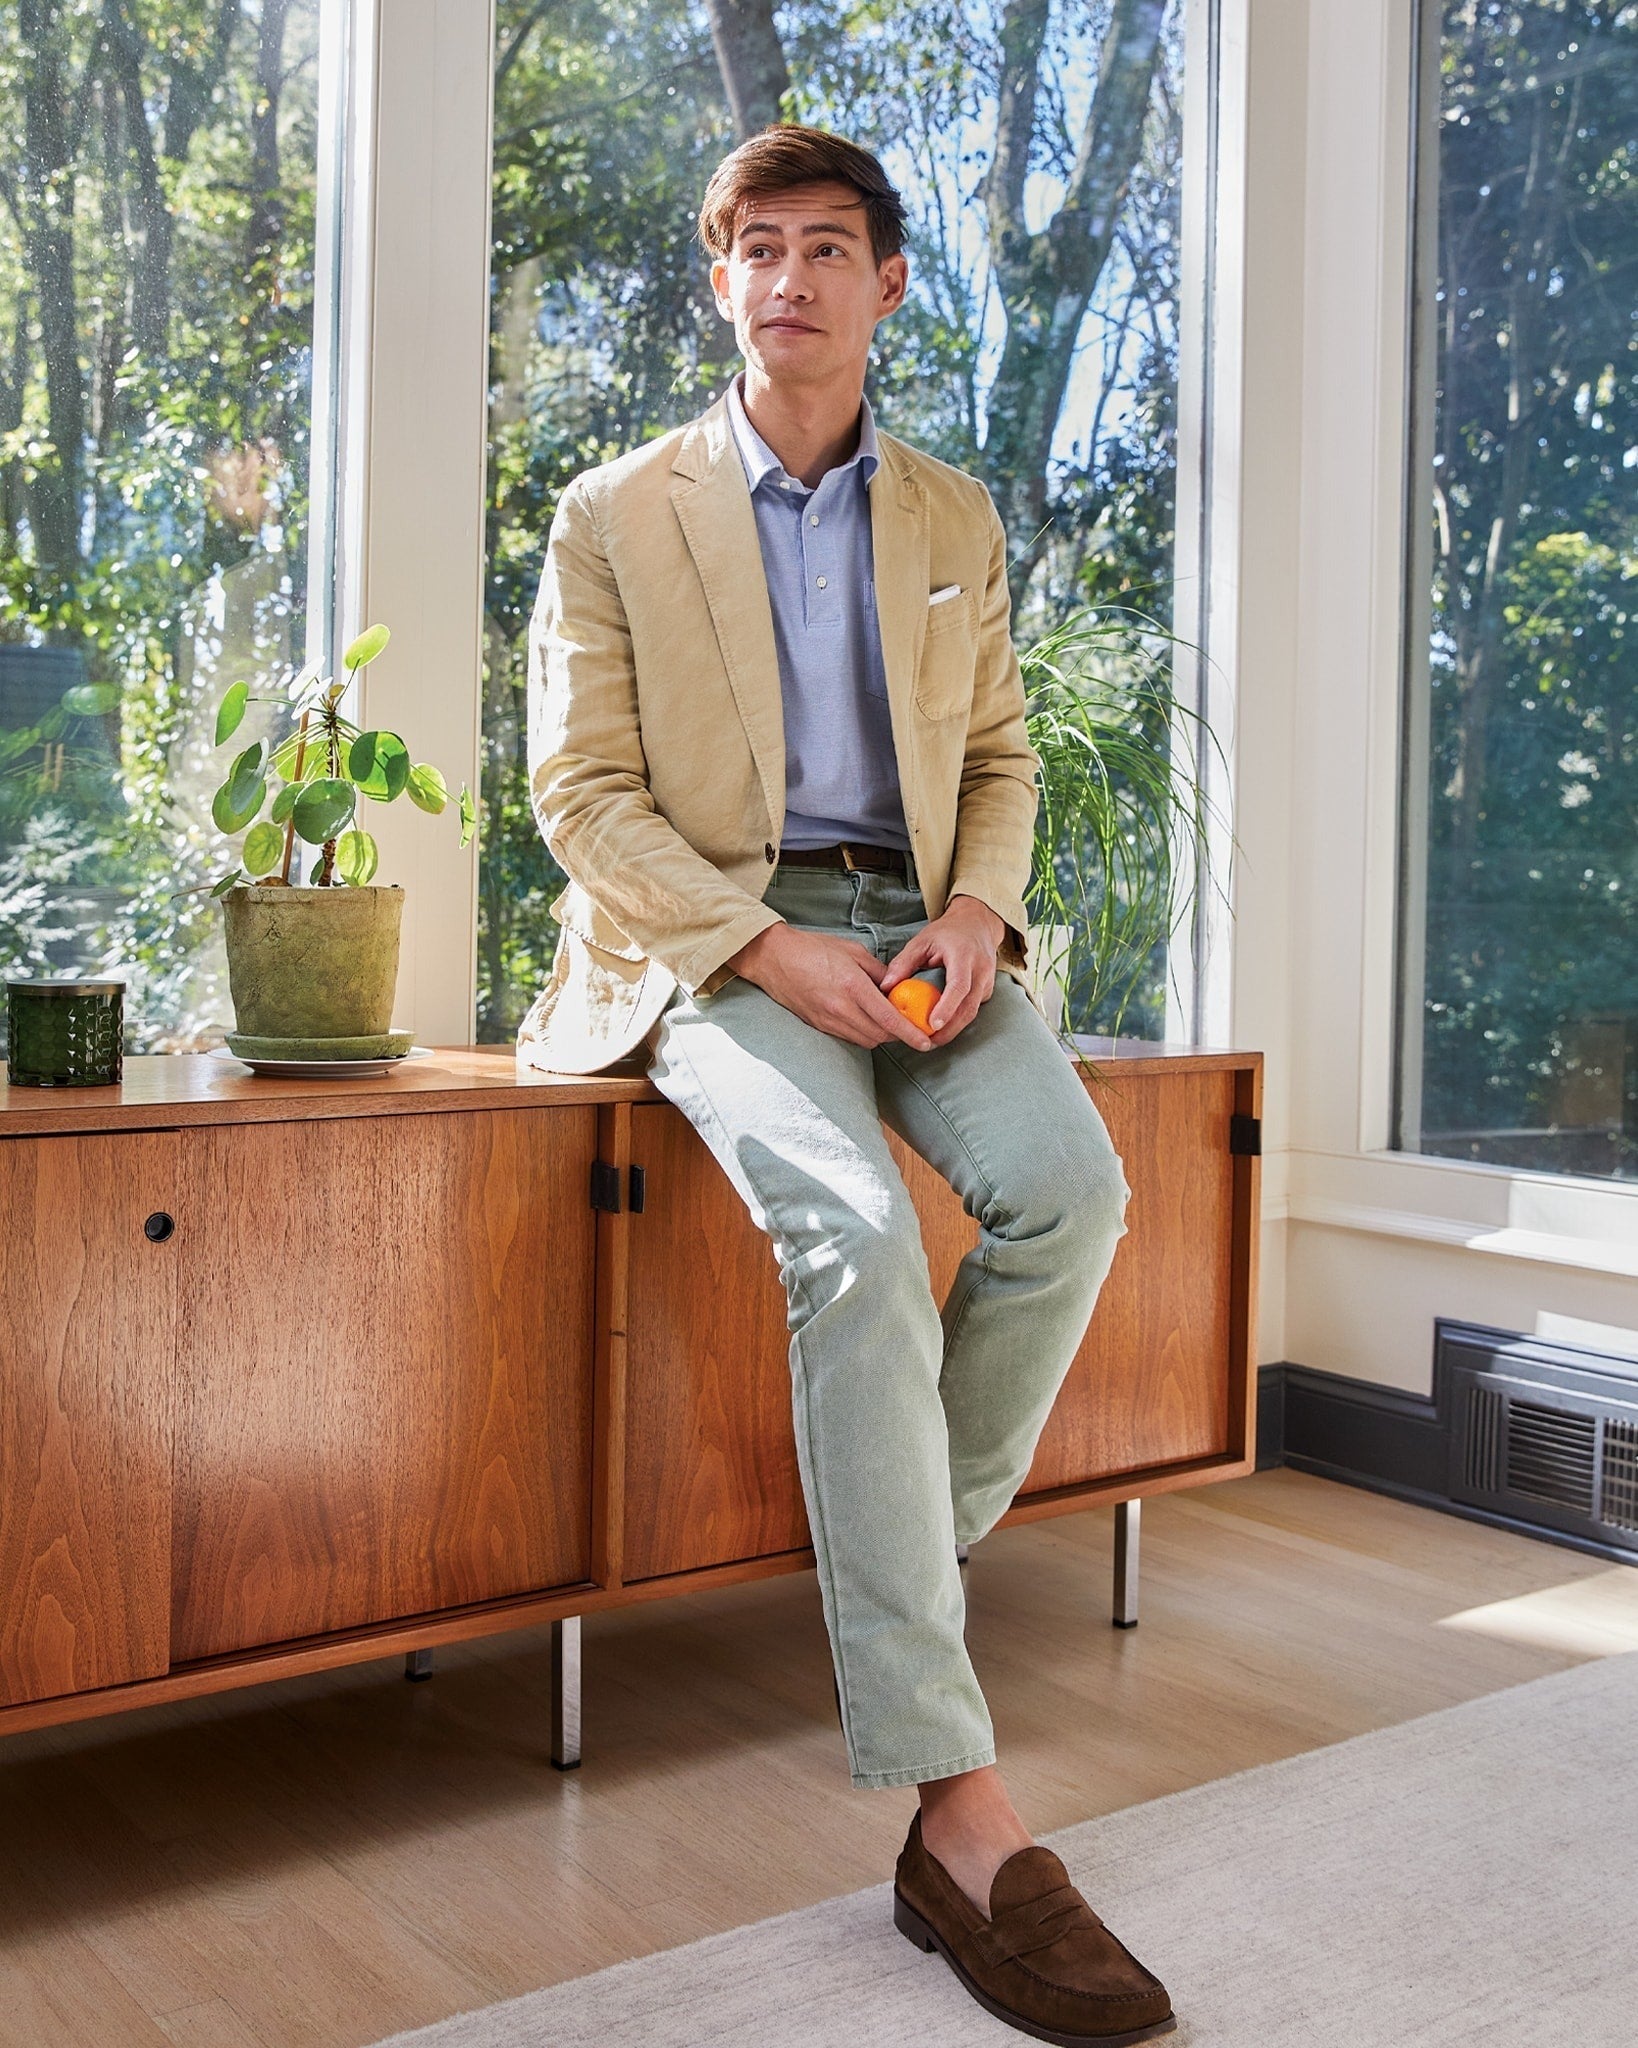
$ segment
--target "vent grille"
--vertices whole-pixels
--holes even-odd
[[[1523,1497],[1568,1508],[1592,1518],[1596,1515],[1597,1418],[1517,1400],[1509,1403],[1507,1475],[1508,1490]]]
[[[1482,1492],[1496,1492],[1501,1484],[1501,1453],[1504,1398],[1498,1391],[1480,1384],[1470,1386],[1466,1462],[1466,1480],[1469,1487]]]
[[[1638,1532],[1638,1423],[1611,1418],[1606,1420],[1603,1453],[1603,1487],[1600,1519],[1610,1527]]]

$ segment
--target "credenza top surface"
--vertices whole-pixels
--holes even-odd
[[[435,1049],[432,1057],[412,1060],[379,1076],[334,1080],[266,1078],[206,1052],[128,1056],[120,1083],[107,1087],[9,1087],[0,1072],[0,1137],[137,1128],[502,1108],[593,1104],[618,1101],[657,1102],[664,1099],[638,1068],[628,1066],[590,1075],[552,1074],[522,1066],[510,1045]],[[1123,1073],[1154,1071],[1186,1063],[1199,1070],[1257,1067],[1262,1054],[1102,1037],[1078,1037],[1075,1045],[1094,1064],[1119,1064]]]

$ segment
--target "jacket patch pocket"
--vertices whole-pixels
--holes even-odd
[[[914,694],[915,707],[930,719],[940,720],[968,710],[971,704],[977,648],[973,627],[973,594],[964,591],[961,595],[930,607]]]

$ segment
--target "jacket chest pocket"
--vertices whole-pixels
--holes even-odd
[[[928,719],[941,720],[967,711],[971,706],[977,651],[974,592],[968,590],[937,605],[930,606],[914,693],[915,706]]]

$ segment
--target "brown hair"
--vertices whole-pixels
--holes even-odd
[[[771,195],[804,184],[834,180],[853,185],[863,201],[872,249],[877,265],[904,247],[906,215],[902,200],[877,158],[865,148],[830,132],[793,123],[780,123],[767,127],[738,146],[716,168],[705,191],[698,222],[700,240],[713,256],[726,256],[731,249],[735,223],[741,204],[755,196]]]

